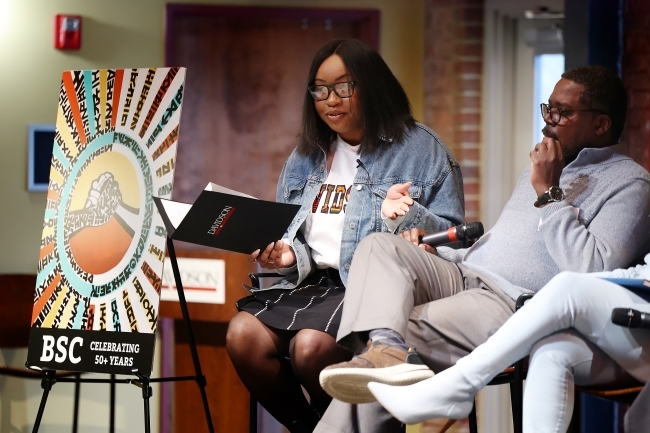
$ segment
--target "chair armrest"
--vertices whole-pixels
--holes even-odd
[[[524,305],[526,301],[530,300],[534,295],[535,294],[529,293],[525,294],[523,294],[518,297],[516,301],[516,311],[520,309]]]

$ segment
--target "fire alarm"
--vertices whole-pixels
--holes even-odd
[[[81,25],[82,17],[78,15],[55,15],[55,24],[54,45],[56,49],[78,50],[81,46]]]

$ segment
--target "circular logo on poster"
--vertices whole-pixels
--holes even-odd
[[[86,297],[101,297],[121,288],[140,264],[144,247],[147,243],[152,221],[153,203],[150,190],[152,182],[148,158],[135,139],[123,133],[108,132],[94,138],[79,155],[70,171],[62,192],[58,212],[60,217],[57,222],[57,246],[63,273],[77,292]],[[119,134],[120,140],[114,140]]]

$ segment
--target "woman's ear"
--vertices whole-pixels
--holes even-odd
[[[594,125],[595,129],[594,131],[597,136],[602,136],[606,134],[611,130],[612,122],[610,117],[606,114],[598,114],[594,119]]]

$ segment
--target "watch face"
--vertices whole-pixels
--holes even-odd
[[[560,201],[564,198],[564,194],[562,189],[558,187],[551,187],[548,192],[549,195],[552,200],[556,201]]]

